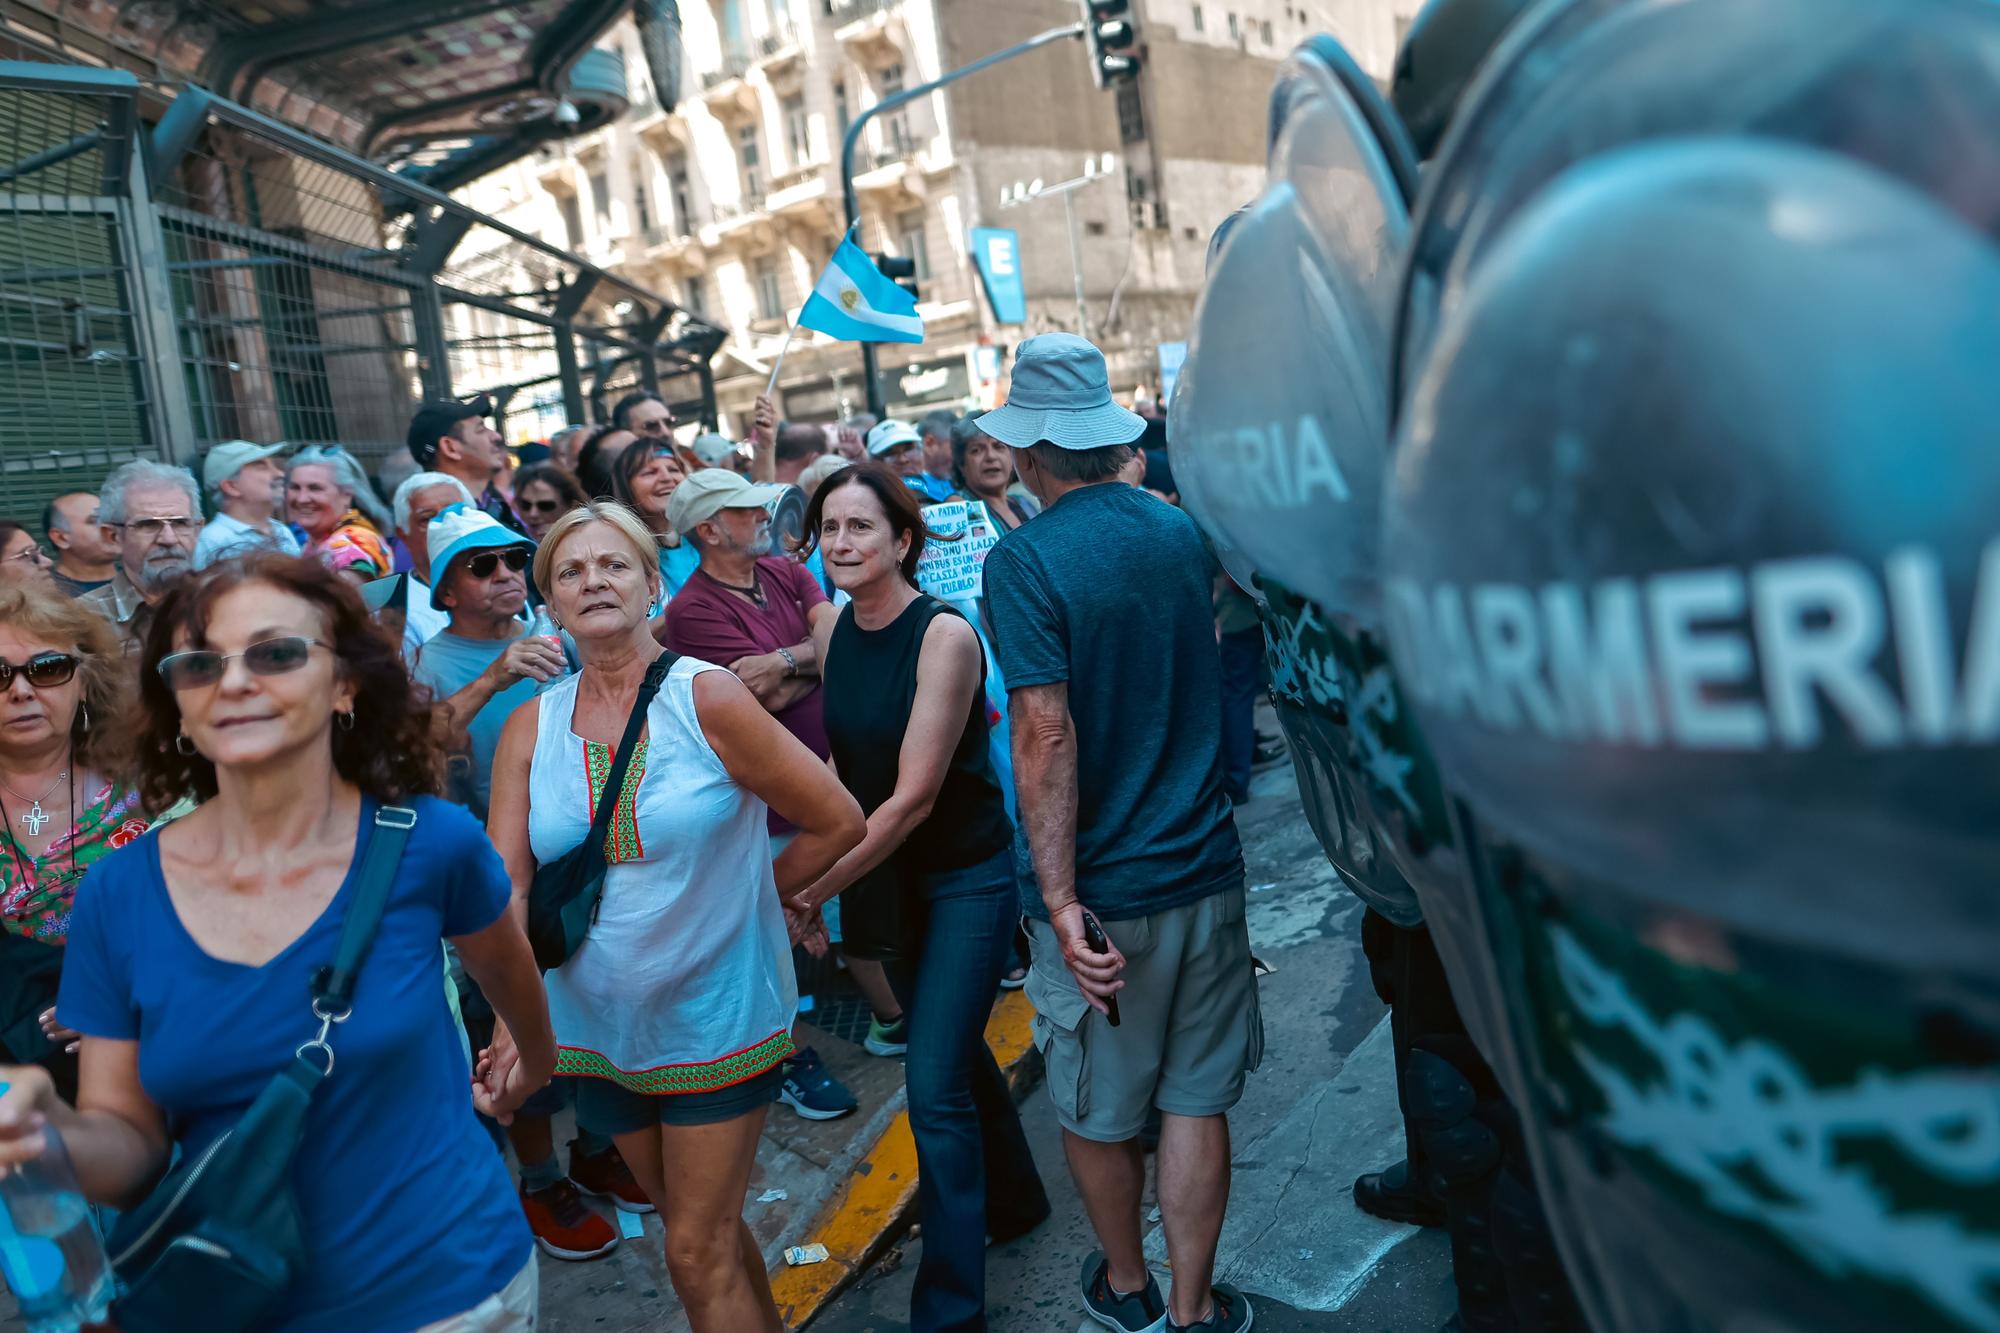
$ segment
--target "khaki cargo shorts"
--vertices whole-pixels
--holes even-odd
[[[1152,1108],[1185,1117],[1224,1114],[1241,1099],[1246,1075],[1260,1064],[1264,1040],[1257,988],[1245,922],[1245,890],[1240,886],[1194,902],[1135,919],[1102,922],[1107,934],[1126,958],[1118,1028],[1089,1006],[1062,957],[1053,929],[1046,921],[1028,920],[1033,960],[1025,992],[1035,1009],[1034,1036],[1045,1063],[1045,1079],[1063,1126],[1083,1139],[1117,1143],[1138,1136]]]

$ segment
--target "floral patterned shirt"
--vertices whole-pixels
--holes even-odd
[[[385,576],[392,571],[393,561],[379,532],[357,509],[350,509],[331,533],[322,540],[311,542],[304,554],[317,557],[335,572],[354,571],[369,580]]]
[[[96,788],[78,812],[73,831],[52,843],[40,857],[28,858],[12,843],[0,855],[0,929],[53,946],[66,942],[75,890],[84,872],[104,856],[145,834],[150,823],[138,810],[138,792],[93,778]]]

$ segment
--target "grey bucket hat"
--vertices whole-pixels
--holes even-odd
[[[1027,448],[1045,440],[1065,449],[1082,450],[1135,443],[1147,429],[1145,419],[1113,402],[1102,352],[1088,340],[1069,333],[1050,333],[1028,339],[1018,347],[1007,403],[977,418],[978,429],[1013,448]]]

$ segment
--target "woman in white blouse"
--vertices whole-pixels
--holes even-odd
[[[607,872],[596,918],[578,952],[546,977],[560,1073],[579,1076],[579,1115],[609,1132],[664,1221],[668,1272],[696,1333],[744,1333],[781,1328],[755,1240],[740,1215],[762,1124],[782,1076],[797,998],[781,897],[814,882],[865,835],[862,813],[837,779],[726,670],[686,658],[674,662],[650,707],[606,840]],[[488,830],[507,864],[521,911],[537,865],[561,858],[584,838],[647,669],[664,651],[648,631],[648,610],[661,592],[652,536],[629,509],[602,502],[572,510],[549,531],[534,560],[534,575],[556,620],[576,643],[582,669],[512,714],[497,750]],[[774,864],[766,831],[767,806],[799,826],[800,833]]]

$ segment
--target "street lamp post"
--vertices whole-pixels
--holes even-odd
[[[1078,219],[1072,195],[1074,191],[1098,181],[1110,179],[1117,171],[1117,159],[1113,153],[1108,152],[1086,159],[1081,176],[1048,187],[1039,179],[1002,188],[998,206],[1003,209],[1017,207],[1043,198],[1060,195],[1065,207],[1080,335],[1088,340],[1094,339],[1087,310]]]
[[[945,73],[938,78],[885,97],[863,111],[850,123],[841,148],[841,180],[848,234],[854,234],[859,219],[858,198],[853,179],[853,155],[864,128],[872,119],[897,109],[940,88],[986,68],[1051,43],[1085,36],[1086,24],[1078,22],[1042,32],[1022,42]],[[880,388],[875,347],[871,341],[861,343],[868,411],[880,418],[885,412]]]

